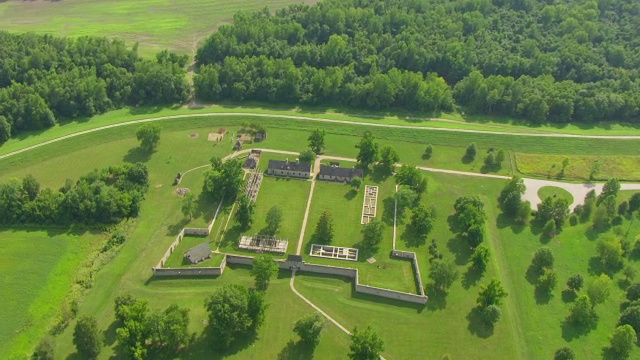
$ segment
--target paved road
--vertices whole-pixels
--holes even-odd
[[[240,113],[214,113],[192,114],[173,115],[135,120],[103,126],[70,134],[46,141],[11,152],[0,156],[0,160],[36,148],[63,140],[81,135],[117,127],[149,122],[166,120],[199,117],[240,116],[248,116],[274,118],[280,118],[301,120],[331,123],[390,128],[410,129],[419,130],[472,133],[502,135],[540,137],[575,138],[600,139],[640,139],[640,135],[617,136],[597,135],[581,135],[549,133],[525,133],[461,129],[443,128],[424,126],[417,126],[386,124],[340,120],[300,116],[265,114],[246,112]]]

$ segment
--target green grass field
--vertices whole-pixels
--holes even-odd
[[[52,320],[57,314],[75,278],[77,268],[85,262],[85,258],[91,250],[102,242],[104,236],[99,233],[75,233],[58,230],[20,229],[22,230],[0,230],[0,285],[3,290],[3,305],[0,309],[0,354],[10,354],[29,349],[31,343],[45,334]]]
[[[495,200],[503,184],[500,180],[427,173],[429,185],[421,203],[436,208],[438,215],[434,229],[427,240],[435,239],[445,258],[455,262],[461,275],[446,297],[433,296],[425,308],[353,294],[350,280],[301,275],[296,283],[302,293],[347,327],[374,325],[387,343],[386,358],[409,358],[424,354],[436,358],[448,353],[454,358],[549,358],[554,349],[567,344],[587,359],[599,354],[618,317],[617,303],[622,291],[616,289],[608,302],[597,308],[600,318],[598,328],[585,336],[563,339],[560,326],[569,306],[561,300],[561,284],[548,304],[538,304],[525,274],[532,253],[540,244],[539,236],[530,230],[509,226],[499,217]],[[150,268],[155,265],[180,230],[190,222],[180,213],[180,198],[174,194],[172,183],[176,173],[207,164],[212,155],[223,156],[231,152],[231,140],[211,144],[205,136],[220,127],[236,131],[241,121],[253,121],[250,117],[237,119],[211,118],[182,119],[163,122],[163,131],[157,151],[149,156],[139,153],[134,136],[136,125],[81,136],[49,145],[0,161],[0,181],[32,173],[46,186],[57,188],[68,178],[76,178],[94,169],[126,161],[143,161],[149,166],[151,186],[138,219],[134,222],[129,239],[117,256],[96,275],[94,285],[80,308],[80,314],[95,314],[109,342],[100,358],[108,358],[114,354],[113,325],[113,299],[124,290],[148,299],[153,308],[165,307],[173,301],[192,308],[191,327],[199,336],[204,328],[201,322],[206,316],[202,305],[206,295],[222,284],[234,282],[250,285],[252,281],[245,268],[232,269],[216,279],[152,279]],[[248,359],[263,355],[272,358],[283,352],[296,359],[296,348],[287,344],[292,339],[291,322],[311,310],[288,290],[288,274],[282,273],[267,294],[272,304],[262,336],[251,344],[240,345],[229,357]],[[491,265],[482,279],[467,274],[468,247],[449,231],[447,220],[456,197],[477,194],[486,202],[488,241],[492,254]],[[336,235],[335,244],[351,246],[359,241],[359,225],[354,228],[350,223],[359,221],[363,192],[348,200],[349,187],[338,184],[317,183],[305,240],[312,233],[319,213],[339,198],[341,204],[333,217],[349,232]],[[266,179],[257,202],[258,214],[264,214],[273,202],[283,202],[283,211],[290,211],[291,221],[283,224],[283,232],[290,240],[289,251],[295,248],[310,185],[307,181]],[[573,271],[589,274],[589,260],[596,251],[586,224],[567,228],[550,243],[556,253],[556,267],[562,284]],[[356,266],[364,266],[360,280],[366,284],[415,292],[410,263],[388,259],[391,231],[388,226],[388,236],[375,256],[377,263],[356,262]],[[502,308],[503,317],[491,334],[480,328],[470,315],[480,285],[494,275],[501,279],[510,294]],[[269,131],[269,139],[254,146],[295,151],[305,148],[308,131],[317,125],[286,119],[261,119]],[[13,348],[6,350],[9,358],[24,357],[47,327],[46,320],[40,324],[30,323],[27,314],[14,312],[5,325]],[[332,126],[327,137],[327,154],[355,157],[354,146],[363,127],[349,126]],[[417,159],[426,143],[436,143],[433,137],[423,139],[409,131],[374,131],[402,150],[419,143],[414,152],[400,153],[404,161],[428,165],[429,160]],[[429,265],[426,244],[415,243],[406,231],[407,213],[398,228],[398,247],[418,252],[424,285],[429,289]],[[316,355],[319,359],[346,353],[348,338],[329,326]],[[370,179],[380,184],[379,215],[388,222],[389,199],[393,193],[393,179]],[[74,352],[71,340],[72,326],[57,338],[57,353],[62,359]],[[21,245],[50,234],[43,232],[21,232],[2,237]],[[208,240],[218,240],[231,209],[228,205],[223,208]],[[208,357],[206,340],[202,339],[183,358],[196,359]],[[183,185],[200,192],[202,171],[193,171],[186,176]],[[474,164],[463,164],[454,151],[447,157],[443,151],[442,164],[450,161],[450,168],[468,169]],[[32,305],[37,313],[56,310],[54,301]],[[20,247],[9,242],[8,254],[20,254]],[[255,229],[261,229],[264,215],[256,215]],[[631,226],[630,238],[640,232],[640,223]],[[201,220],[209,218],[216,204],[203,206],[208,213]],[[13,336],[16,328],[36,337]],[[68,285],[74,276],[72,269],[64,274]],[[453,141],[458,138],[448,134],[440,142]],[[57,295],[61,300],[65,293],[63,284]],[[336,266],[344,261],[322,260]],[[626,221],[620,226],[626,230],[630,222]],[[518,145],[515,140],[504,148]],[[434,159],[441,146],[435,146]],[[28,291],[41,291],[43,285]],[[459,149],[462,154],[467,138]]]
[[[549,154],[545,155],[516,153],[515,157],[518,171],[527,176],[543,177],[584,181],[589,180],[594,164],[598,161],[600,169],[595,175],[595,179],[600,180],[605,180],[613,176],[625,181],[636,181],[640,180],[640,156],[636,155],[622,156],[570,155],[553,155]],[[563,170],[563,162],[568,159],[568,165]]]
[[[256,11],[268,6],[272,11],[290,4],[304,3],[316,3],[309,0],[269,0],[265,1],[247,0],[234,1],[224,0],[189,0],[177,2],[158,0],[144,0],[135,2],[86,0],[66,0],[57,2],[53,1],[7,1],[0,4],[0,30],[23,32],[51,33],[60,36],[80,36],[84,35],[118,37],[130,43],[139,42],[142,55],[149,55],[166,48],[174,51],[190,53],[196,48],[198,41],[206,37],[222,24],[231,22],[235,13],[239,11]]]
[[[262,183],[255,205],[254,220],[249,229],[243,231],[233,217],[224,236],[220,241],[220,251],[250,255],[255,255],[255,252],[239,249],[237,245],[241,235],[252,235],[259,234],[266,226],[266,215],[273,206],[278,206],[282,212],[282,224],[276,236],[287,239],[288,243],[287,253],[295,253],[311,183],[307,181],[295,179],[284,179],[265,176]]]
[[[539,189],[538,195],[540,199],[546,199],[547,197],[558,198],[562,198],[567,200],[570,205],[574,201],[573,196],[566,190],[558,187],[550,186],[546,186]]]

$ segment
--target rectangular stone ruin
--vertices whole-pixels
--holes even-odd
[[[370,220],[376,216],[377,210],[378,187],[374,186],[366,185],[365,187],[363,203],[362,215],[361,224],[368,224]]]
[[[252,171],[249,175],[245,188],[245,194],[249,199],[250,201],[255,202],[257,198],[261,185],[263,178],[263,173],[256,171]]]
[[[286,239],[278,238],[274,236],[264,235],[254,235],[252,236],[242,236],[239,243],[239,247],[240,249],[258,252],[267,252],[281,254],[285,254],[288,246],[288,242]]]
[[[358,257],[358,249],[326,245],[312,244],[310,254],[310,256],[326,258],[335,259],[348,260],[353,261],[357,261]]]

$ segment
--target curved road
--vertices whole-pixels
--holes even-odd
[[[66,139],[89,133],[95,132],[111,128],[149,122],[165,120],[198,117],[237,116],[247,116],[291,119],[331,123],[392,128],[436,131],[457,132],[517,136],[540,137],[575,138],[600,139],[640,139],[640,135],[617,136],[597,135],[582,135],[568,134],[546,133],[529,133],[507,132],[463,129],[440,128],[434,127],[386,124],[330,119],[288,115],[265,114],[246,112],[241,113],[212,113],[175,115],[143,119],[135,120],[103,126],[95,128],[77,132],[46,141],[11,152],[0,156],[0,160],[29,150]]]

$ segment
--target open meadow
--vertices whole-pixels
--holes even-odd
[[[118,37],[131,44],[138,42],[142,55],[151,55],[163,49],[192,54],[200,40],[207,36],[221,25],[232,21],[235,13],[239,11],[256,11],[266,7],[273,11],[290,4],[305,3],[316,3],[309,0],[269,0],[265,1],[247,0],[215,0],[211,1],[199,0],[189,0],[176,2],[159,0],[147,0],[131,2],[112,0],[105,1],[93,0],[78,0],[48,1],[39,0],[35,1],[5,1],[0,3],[0,30],[19,32],[51,33],[60,36],[76,37],[85,35],[96,36]]]
[[[591,267],[589,259],[595,255],[595,242],[588,223],[569,226],[548,244],[554,250],[560,283],[547,303],[536,300],[533,287],[526,277],[526,270],[534,250],[542,244],[537,230],[506,225],[497,210],[496,200],[504,180],[426,172],[429,188],[420,201],[423,205],[436,207],[437,219],[426,243],[416,242],[406,230],[410,209],[399,221],[397,247],[417,253],[427,294],[430,288],[428,244],[433,238],[446,259],[454,261],[461,277],[444,297],[435,296],[423,307],[356,294],[350,281],[340,278],[300,274],[296,283],[302,293],[346,327],[373,325],[387,344],[384,356],[390,358],[409,358],[424,354],[434,357],[450,354],[454,359],[493,353],[494,358],[548,358],[555,348],[568,345],[585,358],[598,358],[619,315],[617,307],[623,292],[616,288],[607,302],[596,307],[600,319],[595,330],[577,337],[562,331],[562,323],[570,305],[563,300],[562,291],[567,276],[577,271],[588,277],[599,270]],[[100,355],[106,359],[115,353],[113,302],[116,295],[127,291],[149,300],[152,308],[161,308],[175,301],[192,309],[190,331],[196,332],[196,343],[179,357],[193,359],[205,358],[207,351],[207,341],[203,334],[204,298],[216,288],[227,283],[252,284],[246,268],[230,267],[221,277],[210,279],[152,279],[150,271],[183,226],[207,224],[217,205],[213,202],[203,203],[201,214],[190,221],[180,213],[180,197],[175,194],[172,182],[177,172],[206,165],[212,156],[224,156],[231,153],[231,138],[216,143],[207,141],[207,134],[221,127],[236,132],[242,122],[258,120],[250,117],[180,119],[161,122],[163,130],[157,151],[147,157],[139,151],[134,136],[136,125],[119,127],[76,137],[41,147],[0,161],[0,182],[32,173],[46,187],[59,188],[66,178],[76,178],[93,169],[128,161],[143,161],[149,166],[151,189],[120,253],[95,276],[93,288],[80,306],[80,314],[95,314],[109,346]],[[352,246],[358,243],[363,192],[354,193],[348,185],[317,182],[305,236],[304,256],[309,261],[339,266],[355,266],[361,269],[361,281],[366,284],[414,292],[415,286],[410,263],[388,258],[392,235],[389,213],[394,191],[394,179],[368,176],[364,183],[379,185],[378,215],[388,225],[374,264],[323,259],[310,259],[306,248],[320,212],[327,207],[333,211],[336,230],[335,245]],[[227,355],[233,358],[251,358],[264,353],[271,357],[296,358],[300,350],[292,341],[291,322],[312,310],[288,290],[289,275],[282,271],[267,292],[270,304],[265,325],[255,341],[240,344]],[[466,195],[478,195],[485,202],[488,217],[486,242],[491,252],[490,266],[481,278],[468,273],[469,248],[450,231],[447,219],[452,212],[455,199]],[[308,181],[266,178],[257,201],[256,232],[263,226],[264,214],[272,204],[285,199],[291,222],[283,224],[283,232],[289,239],[289,253],[295,248],[310,186]],[[408,131],[384,131],[373,128],[381,143],[392,143],[398,148],[420,145],[419,150],[400,154],[403,162],[432,166],[419,156],[425,144],[444,144],[456,138],[459,146],[438,161],[449,168],[480,172],[460,160],[471,134],[446,133],[447,138],[429,132],[425,138]],[[268,140],[250,146],[295,151],[304,149],[309,131],[322,123],[307,124],[302,120],[261,118],[269,134]],[[503,308],[503,319],[488,333],[471,314],[480,285],[497,276],[509,293]],[[363,128],[357,125],[332,125],[327,131],[327,155],[356,157],[355,145]],[[31,320],[24,314],[14,315],[20,303],[7,309],[13,315],[4,325],[3,349],[15,344],[7,353],[12,357],[25,355],[36,341],[31,338],[19,341],[12,334]],[[348,337],[329,324],[315,353],[320,359],[347,352]],[[7,254],[20,254],[20,247],[11,241],[56,241],[58,236],[46,231],[9,232]],[[228,204],[223,206],[210,237],[206,239],[193,238],[193,244],[219,239],[231,209]],[[75,351],[70,340],[73,324],[56,339],[56,352],[63,358]],[[181,185],[200,193],[204,168],[187,173]],[[639,224],[625,219],[617,228],[630,229],[627,237],[632,240],[640,231]],[[62,297],[74,277],[73,271],[67,271],[56,296]],[[35,301],[36,312],[54,311],[49,300],[46,308]],[[79,237],[87,244],[98,241],[86,234]],[[552,148],[545,139],[536,139],[538,146]],[[29,271],[50,271],[30,264]],[[485,150],[493,140],[476,143]],[[36,292],[50,285],[42,284],[28,291]],[[285,157],[266,153],[264,159]],[[551,139],[554,146],[568,143]],[[628,261],[633,266],[640,270],[638,261]],[[34,330],[26,325],[25,334]],[[77,256],[88,250],[81,247]],[[232,218],[228,228],[235,226]]]

